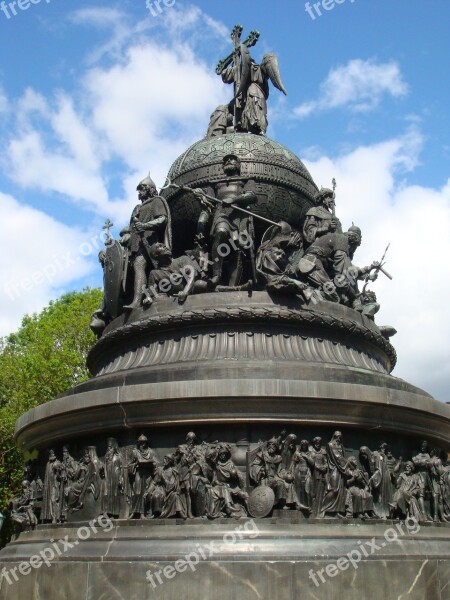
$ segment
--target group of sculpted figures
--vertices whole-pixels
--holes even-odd
[[[240,159],[233,154],[223,158],[224,179],[213,186],[190,190],[200,204],[195,247],[175,259],[172,254],[170,211],[165,199],[158,195],[154,182],[148,175],[137,187],[140,203],[133,211],[129,226],[122,230],[120,240],[114,240],[109,233],[110,222],[106,226],[108,232],[105,249],[98,255],[104,270],[104,301],[93,316],[91,327],[99,336],[107,324],[122,313],[150,304],[162,297],[173,296],[181,303],[191,294],[259,289],[265,288],[272,293],[297,295],[306,305],[322,300],[344,304],[373,319],[379,308],[374,292],[366,289],[369,282],[376,279],[380,271],[390,277],[383,267],[382,261],[361,268],[353,264],[354,255],[362,240],[361,230],[353,224],[345,233],[335,213],[335,189],[322,188],[317,194],[315,206],[307,211],[301,232],[285,222],[271,225],[264,234],[259,247],[255,248],[254,217],[260,218],[249,210],[257,201],[254,181],[240,178]],[[363,289],[358,286],[359,280],[366,280]]]
[[[418,454],[406,462],[393,456],[385,442],[373,452],[366,446],[360,447],[358,458],[344,450],[342,432],[336,431],[324,447],[321,437],[298,442],[297,435],[283,433],[246,451],[245,464],[237,464],[232,446],[224,442],[200,443],[195,433],[189,432],[184,443],[163,458],[162,464],[145,435],[139,437],[134,447],[119,448],[116,438],[108,438],[104,460],[98,458],[95,446],[88,446],[78,461],[72,457],[67,446],[63,447],[61,460],[50,449],[43,480],[38,476],[33,462],[28,465],[21,494],[10,502],[10,511],[18,529],[32,528],[39,522],[57,523],[66,521],[71,513],[81,510],[89,494],[96,512],[114,518],[124,515],[132,519],[175,518],[188,519],[192,518],[265,517],[273,513],[273,509],[299,511],[306,518],[415,519],[419,522],[450,522],[450,466],[444,454],[422,442]]]
[[[341,303],[354,308],[372,319],[379,308],[374,292],[366,289],[369,282],[375,280],[379,271],[384,272],[382,261],[360,268],[353,264],[354,253],[361,243],[361,231],[355,224],[345,233],[335,214],[335,189],[323,188],[317,192],[313,207],[306,213],[303,224],[276,223],[258,213],[256,182],[242,173],[240,157],[231,152],[222,159],[223,176],[215,179],[213,184],[195,188],[178,185],[167,180],[165,188],[174,187],[187,193],[198,203],[198,223],[194,240],[181,256],[173,257],[171,215],[167,202],[158,192],[150,174],[137,185],[139,203],[133,210],[129,225],[123,229],[119,241],[110,236],[111,222],[106,222],[107,238],[99,259],[103,267],[105,296],[102,305],[93,315],[91,328],[100,336],[107,324],[121,314],[153,303],[162,296],[174,296],[181,303],[192,293],[237,291],[266,288],[270,292],[296,295],[307,304],[323,300]],[[241,40],[242,26],[236,25],[232,32],[233,52],[218,64],[216,71],[226,83],[233,84],[233,98],[228,105],[219,106],[212,114],[206,137],[213,137],[235,132],[264,136],[267,128],[267,99],[269,95],[269,80],[278,90],[287,93],[281,80],[277,56],[267,53],[258,65],[248,51],[258,41],[259,33],[253,30],[245,41]],[[261,229],[255,237],[255,220],[263,222],[266,230],[261,239]],[[366,281],[362,291],[358,287],[358,280]]]

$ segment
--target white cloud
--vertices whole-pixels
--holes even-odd
[[[90,128],[84,123],[81,116],[77,113],[73,103],[73,100],[64,94],[60,94],[57,100],[57,110],[52,114],[50,119],[53,131],[61,143],[65,146],[69,153],[80,165],[87,169],[98,170],[101,166],[102,162],[107,156],[107,152],[103,149]]]
[[[170,33],[171,18],[167,19],[161,44],[153,35],[150,41],[145,32],[155,25],[155,19],[149,18],[133,25],[122,12],[114,9],[92,8],[75,12],[71,22],[104,29],[106,41],[91,52],[73,93],[59,89],[43,94],[39,89],[27,88],[14,102],[15,110],[9,123],[9,138],[3,140],[4,153],[1,159],[4,173],[21,189],[23,202],[36,190],[48,196],[47,211],[52,212],[51,202],[63,200],[75,204],[92,218],[92,213],[113,219],[116,233],[128,222],[131,209],[136,203],[136,184],[150,169],[157,184],[161,185],[173,160],[192,143],[204,134],[211,111],[229,95],[210,66],[198,60],[194,48],[206,39],[220,47],[224,43],[225,29],[198,9],[176,10],[181,25]],[[95,259],[80,259],[74,267],[59,269],[58,257],[79,254],[79,245],[92,235],[75,228],[63,225],[42,212],[23,205],[0,191],[0,214],[6,234],[2,234],[2,247],[12,249],[0,272],[3,284],[0,323],[0,335],[7,333],[18,325],[23,314],[42,308],[49,300],[87,274],[90,269],[100,269]],[[39,281],[45,268],[56,269],[57,273],[50,282],[45,277],[28,292],[26,279],[34,275]],[[8,106],[8,99],[0,93],[0,108]],[[114,193],[110,192],[112,181],[116,187]]]
[[[180,35],[196,27],[198,32],[197,43],[206,39],[214,39],[216,44],[222,40],[224,43],[229,45],[230,35],[230,29],[222,23],[212,18],[204,12],[198,6],[192,5],[181,8],[175,5],[172,9],[164,11],[166,29],[173,35]]]
[[[152,44],[130,48],[124,65],[115,65],[109,69],[98,68],[89,72],[86,78],[85,86],[93,111],[93,124],[107,138],[109,147],[131,166],[138,166],[163,160],[166,166],[168,155],[174,158],[191,141],[204,133],[212,109],[222,101],[221,87],[214,74],[210,73],[206,65],[199,63],[188,49],[177,50],[162,48]],[[153,150],[158,145],[158,154]]]
[[[6,114],[9,110],[9,103],[7,98],[2,89],[0,87],[0,114]]]
[[[134,37],[136,42],[136,37],[141,31],[150,28],[150,23],[143,21],[138,25],[133,26],[130,22],[129,16],[126,12],[113,8],[95,7],[84,8],[73,11],[68,18],[69,22],[79,26],[84,26],[106,31],[107,37],[106,41],[94,48],[90,48],[87,55],[84,59],[89,64],[94,64],[106,57],[119,61],[121,57],[121,53],[123,46]]]
[[[88,275],[91,270],[96,267],[95,257],[102,246],[102,240],[76,228],[66,226],[40,211],[20,204],[16,199],[0,192],[0,220],[2,224],[2,243],[4,258],[0,263],[0,336],[7,334],[17,328],[24,314],[39,310],[53,297],[57,297],[68,283]]]
[[[179,6],[175,5],[171,7],[161,7],[162,11],[157,19],[148,11],[145,18],[137,22],[131,22],[129,13],[117,9],[101,7],[94,7],[79,9],[70,14],[69,21],[77,25],[82,25],[102,30],[107,33],[107,39],[95,48],[89,50],[86,61],[90,64],[100,63],[104,58],[120,63],[125,49],[130,46],[146,45],[150,31],[154,43],[163,46],[169,46],[180,49],[184,46],[191,48],[198,48],[210,43],[214,47],[229,46],[229,30],[224,24],[212,18],[195,5],[187,5]]]
[[[204,38],[214,39],[219,46],[223,41],[225,28],[194,7],[167,11],[164,42],[151,41],[143,34],[151,25],[139,23],[132,26],[120,10],[93,7],[72,13],[72,22],[104,29],[109,32],[108,40],[96,50],[96,65],[89,64],[81,76],[76,95],[59,90],[45,96],[36,90],[27,89],[17,102],[15,131],[6,145],[4,163],[9,176],[24,189],[55,193],[84,209],[111,218],[118,224],[125,224],[136,198],[135,185],[150,170],[157,185],[162,185],[169,167],[175,158],[205,132],[210,114],[217,105],[224,102],[229,90],[225,90],[213,70],[196,56],[194,48]],[[115,194],[111,195],[108,175],[113,177],[116,185]],[[111,174],[109,161],[119,165],[119,171]],[[172,12],[177,14],[178,27],[172,27]],[[146,19],[150,24],[156,19]]]
[[[30,189],[34,188],[49,192],[56,192],[69,198],[73,201],[86,203],[90,208],[102,211],[108,208],[108,199],[106,190],[99,174],[90,167],[86,167],[78,161],[76,157],[66,153],[49,149],[46,145],[42,135],[37,130],[22,135],[17,139],[11,141],[8,148],[8,157],[11,167],[11,175],[15,181],[25,188]]]
[[[103,29],[117,28],[120,23],[124,21],[126,17],[126,13],[115,8],[93,7],[75,10],[71,13],[70,20],[74,23],[79,24],[83,24],[96,27]]]
[[[29,190],[34,189],[61,194],[73,201],[93,210],[102,211],[108,206],[108,194],[101,176],[102,159],[107,155],[97,138],[74,107],[73,100],[61,92],[56,92],[54,97],[47,98],[29,87],[18,100],[15,115],[15,131],[6,145],[6,151],[3,157],[4,169],[12,179],[22,187]]]
[[[32,116],[46,117],[45,116],[49,109],[48,103],[43,95],[30,88],[27,88],[23,94],[19,99],[17,103],[17,112],[18,128],[25,129],[32,127],[30,120]]]
[[[450,376],[450,364],[448,360],[450,332],[450,319],[448,315],[448,299],[450,295],[450,282],[445,261],[450,254],[450,180],[440,188],[433,189],[404,183],[404,174],[417,164],[422,138],[418,130],[412,129],[404,135],[380,144],[360,147],[339,157],[324,156],[305,163],[318,184],[329,186],[333,176],[337,181],[337,213],[346,229],[354,222],[363,230],[363,243],[355,258],[356,264],[362,266],[380,258],[387,244],[391,243],[387,256],[386,269],[395,277],[391,282],[381,274],[371,288],[376,292],[382,307],[376,318],[376,323],[393,325],[399,332],[392,340],[398,352],[399,362],[394,374],[422,387],[444,402],[449,400],[448,383]]]
[[[322,82],[317,99],[305,102],[294,109],[294,115],[301,118],[305,117],[314,112],[319,112],[345,106],[355,111],[367,111],[376,107],[381,101],[383,96],[401,97],[407,93],[408,87],[404,81],[398,64],[394,62],[378,63],[372,59],[364,61],[360,59],[352,59],[345,65],[338,66],[330,71],[326,79]]]

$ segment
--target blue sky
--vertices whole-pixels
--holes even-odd
[[[259,60],[267,50],[278,53],[287,96],[271,91],[268,135],[289,147],[303,159],[319,187],[337,177],[337,213],[346,226],[353,220],[363,228],[364,242],[356,261],[362,265],[378,257],[391,241],[388,258],[394,281],[378,280],[374,287],[383,305],[377,322],[394,325],[400,333],[393,339],[400,356],[396,374],[428,390],[442,400],[448,400],[450,329],[448,316],[450,236],[449,36],[450,4],[447,0],[345,0],[340,4],[322,0],[312,20],[303,1],[208,0],[195,3],[179,0],[154,17],[143,0],[124,0],[120,3],[44,0],[14,14],[7,1],[0,15],[0,133],[3,149],[0,161],[1,274],[3,287],[0,298],[0,336],[16,329],[24,313],[35,311],[65,291],[101,284],[101,272],[96,258],[102,242],[97,238],[106,217],[112,218],[119,232],[136,202],[135,185],[149,169],[159,186],[176,155],[204,134],[211,111],[231,95],[214,72],[215,63],[230,52],[229,33],[236,22],[262,33],[252,53]]]

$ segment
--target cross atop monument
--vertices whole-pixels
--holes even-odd
[[[219,76],[236,58],[236,53],[239,53],[239,49],[241,45],[241,37],[243,30],[243,25],[235,25],[230,35],[233,42],[233,52],[231,53],[225,58],[218,63],[216,68],[216,72]],[[246,40],[242,44],[248,48],[254,46],[257,42],[261,34],[256,30],[252,30]]]
[[[111,235],[110,230],[114,225],[109,218],[107,218],[102,228],[103,229],[106,231],[106,238],[105,243],[108,243],[111,239]]]

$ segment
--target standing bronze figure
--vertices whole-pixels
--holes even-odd
[[[44,522],[48,522],[57,523],[60,519],[61,515],[62,489],[62,464],[57,458],[53,449],[50,449],[49,456],[45,471],[41,519]]]
[[[159,241],[171,249],[171,235],[170,212],[166,202],[157,192],[156,186],[149,175],[137,185],[138,196],[141,203],[135,207],[132,213],[129,227],[122,231],[122,243],[126,244],[134,275],[134,292],[132,302],[123,308],[127,310],[132,310],[141,306],[143,295],[143,288],[146,284],[149,270],[153,265],[149,252],[151,246]]]
[[[250,250],[252,258],[253,222],[252,217],[238,209],[237,207],[245,208],[257,202],[254,180],[246,180],[241,177],[241,161],[236,155],[231,154],[224,157],[223,162],[223,170],[225,177],[212,188],[205,190],[208,195],[217,199],[218,204],[214,211],[210,233],[212,240],[212,247],[213,277],[211,282],[215,287],[219,284],[234,286],[240,283],[244,266],[243,262],[246,250]],[[199,223],[199,234],[204,231],[209,221],[210,212],[206,209],[201,212]],[[226,257],[229,264],[228,273],[224,272],[224,261]],[[255,278],[254,265],[252,259],[252,277]],[[196,191],[200,198],[202,190]]]
[[[154,476],[158,462],[153,451],[149,446],[147,436],[141,435],[137,442],[136,448],[133,450],[131,462],[131,473],[133,480],[133,495],[131,511],[131,516],[135,518],[144,518],[146,511],[146,495],[147,489]]]
[[[275,87],[286,95],[286,90],[281,80],[278,60],[275,54],[269,53],[265,54],[260,64],[256,63],[250,54],[249,48],[255,44],[259,37],[259,33],[255,31],[251,32],[249,37],[245,42],[241,42],[242,26],[236,25],[231,33],[234,49],[232,54],[217,65],[216,73],[221,75],[223,82],[234,85],[234,97],[231,104],[234,114],[234,126],[237,131],[249,132],[259,135],[265,135],[268,126],[267,115],[267,100],[269,96],[269,79]],[[215,129],[210,126],[209,131]]]
[[[113,438],[108,438],[107,443],[107,450],[104,459],[104,463],[100,469],[100,476],[102,481],[101,486],[101,512],[105,515],[113,517],[118,517],[120,512],[120,493],[123,489],[122,472],[122,463],[117,440]]]

